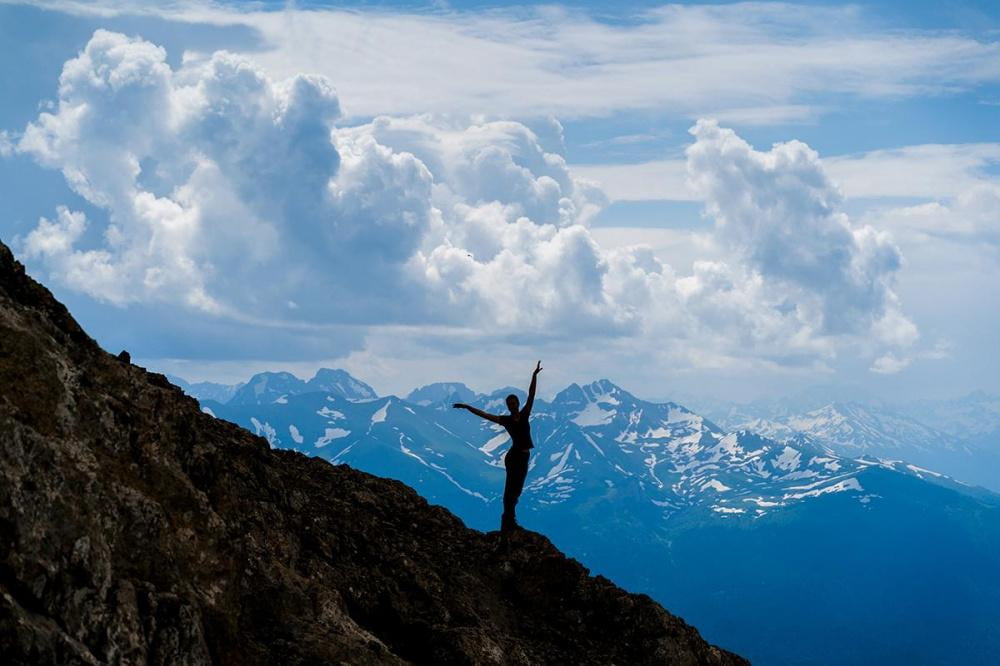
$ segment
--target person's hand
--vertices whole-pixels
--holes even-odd
[[[453,403],[453,408],[466,408],[469,406],[463,403]]]
[[[537,363],[536,367],[533,374],[536,375],[542,370],[542,368],[540,360]]]

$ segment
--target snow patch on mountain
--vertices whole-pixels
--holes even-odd
[[[324,428],[324,435],[317,439],[313,445],[317,448],[321,448],[326,446],[332,441],[346,437],[350,435],[351,431],[340,428]]]
[[[265,438],[272,447],[274,447],[280,444],[280,440],[277,435],[276,429],[266,422],[262,422],[252,416],[251,421],[255,434]]]
[[[594,402],[586,404],[588,405],[576,415],[572,420],[576,424],[584,427],[593,426],[605,425],[613,419],[616,413],[614,410],[609,410],[602,408],[600,404]]]
[[[797,468],[801,460],[801,452],[789,446],[785,446],[780,455],[772,463],[775,468],[784,470],[791,471]]]
[[[800,499],[808,497],[816,497],[825,494],[848,491],[864,492],[864,490],[857,478],[852,477],[827,486],[806,491],[799,493],[789,493],[784,496],[784,499]]]
[[[479,450],[486,454],[490,454],[509,440],[509,436],[504,429],[486,442],[486,443],[479,447]]]
[[[338,410],[331,409],[324,405],[322,408],[316,411],[317,414],[332,421],[346,419],[344,413]]]
[[[570,454],[573,450],[573,445],[569,444],[560,454],[556,463],[548,472],[544,478],[537,482],[540,484],[559,476],[566,467]]]
[[[385,422],[387,418],[388,414],[388,409],[391,402],[388,401],[372,415],[370,422],[373,425],[379,423]]]

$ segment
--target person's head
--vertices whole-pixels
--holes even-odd
[[[511,414],[516,414],[519,410],[519,398],[514,394],[509,394],[506,398],[506,403]]]

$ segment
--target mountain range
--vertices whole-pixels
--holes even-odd
[[[957,399],[932,401],[928,400],[915,401],[900,406],[901,411],[916,419],[928,422],[940,429],[964,440],[973,446],[996,455],[1000,454],[1000,396],[991,395],[983,391],[975,391]]]
[[[902,460],[930,468],[969,483],[1000,491],[1000,400],[980,391],[957,400],[947,401],[922,401],[892,405],[875,402],[836,401],[796,412],[774,401],[727,406],[712,412],[714,417],[730,429],[747,429],[778,439],[804,435],[843,455],[855,457],[865,455]]]
[[[692,619],[707,635],[764,664],[991,663],[1000,646],[994,627],[1000,620],[1000,582],[991,573],[1000,562],[1000,497],[913,461],[915,452],[953,457],[974,455],[966,444],[907,418],[840,404],[802,416],[725,428],[677,403],[644,401],[606,380],[563,388],[551,401],[536,400],[531,422],[536,446],[519,515],[523,525],[543,532],[587,565],[636,591],[646,592]],[[509,387],[483,395],[455,382],[421,387],[405,397],[373,397],[365,389],[348,395],[322,391],[272,394],[254,403],[201,400],[204,411],[248,428],[279,448],[290,448],[405,482],[433,503],[443,504],[478,529],[495,529],[504,474],[502,458],[508,439],[504,430],[449,406],[457,398],[491,412],[502,412]]]

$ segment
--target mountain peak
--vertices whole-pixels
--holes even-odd
[[[602,378],[591,382],[590,386],[597,388],[601,388],[605,390],[622,390],[610,380],[606,378]]]
[[[553,400],[553,404],[564,404],[585,401],[587,396],[580,385],[574,382],[570,384],[556,394]]]
[[[406,397],[407,401],[426,406],[430,405],[457,402],[472,402],[478,397],[477,393],[461,382],[436,382],[413,389]]]
[[[357,379],[342,369],[321,368],[317,371],[312,379],[305,383],[304,392],[319,391],[336,395],[347,399],[360,400],[368,400],[377,398],[378,396],[374,389],[366,383]]]
[[[320,368],[307,383],[288,371],[266,371],[255,374],[243,385],[237,389],[228,403],[235,405],[268,404],[284,400],[289,396],[312,392],[320,392],[327,393],[351,400],[368,400],[376,398],[377,394],[371,386],[355,378],[343,369]]]
[[[609,380],[605,378],[596,380],[584,385],[572,383],[555,395],[554,402],[561,404],[571,404],[600,401],[610,399],[616,401],[618,396],[623,396],[630,400],[635,400],[634,396]]]
[[[346,377],[351,377],[349,373],[342,369],[336,369],[323,367],[318,369],[314,374],[314,376],[308,381],[320,381],[332,379],[338,379]]]
[[[264,371],[252,376],[243,387],[236,391],[229,403],[236,405],[245,405],[270,403],[282,398],[282,396],[291,395],[303,392],[306,383],[288,371]]]
[[[634,395],[609,379],[605,378],[601,378],[593,381],[581,387],[591,396],[595,398],[603,395],[620,396],[624,396],[630,400],[636,400]]]

